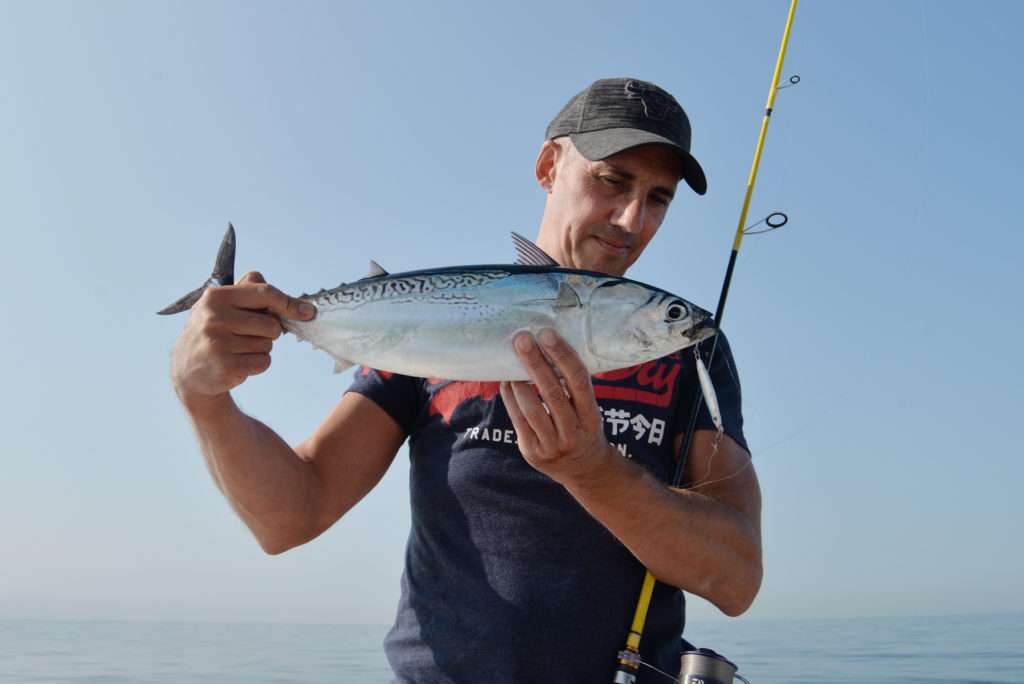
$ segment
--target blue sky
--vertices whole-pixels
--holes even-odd
[[[0,618],[40,617],[386,623],[393,617],[408,521],[405,450],[377,490],[321,539],[279,557],[265,557],[212,485],[168,381],[168,352],[184,321],[152,313],[205,279],[227,220],[239,230],[239,272],[254,268],[296,295],[362,276],[371,257],[391,271],[512,259],[508,230],[534,234],[544,201],[531,172],[546,123],[568,98],[595,78],[627,74],[659,82],[678,97],[694,122],[694,151],[710,178],[706,198],[680,192],[664,227],[630,274],[713,309],[726,263],[788,2],[560,3],[1,3],[0,214],[4,326],[0,333],[4,425]],[[1024,140],[1019,128],[1022,7],[1018,3],[889,2],[805,2],[799,7],[785,71],[803,79],[778,97],[750,216],[783,210],[791,217],[786,229],[744,243],[725,321],[743,380],[747,431],[764,492],[765,583],[746,618],[1024,611],[1020,443],[1015,427],[1022,397],[1018,187]],[[330,358],[286,338],[277,345],[272,370],[237,390],[238,403],[295,442],[309,433],[344,391],[350,376],[334,376]],[[713,608],[694,599],[692,621],[718,619]]]

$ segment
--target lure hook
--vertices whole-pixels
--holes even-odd
[[[777,90],[785,89],[786,88],[797,85],[801,80],[799,75],[795,74],[789,78],[785,84],[777,86]]]
[[[788,217],[785,213],[776,211],[757,222],[749,226],[743,230],[743,235],[753,235],[765,233],[783,227],[788,221]],[[753,230],[757,225],[765,224],[769,227],[757,230]]]

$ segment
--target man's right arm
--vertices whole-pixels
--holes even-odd
[[[278,317],[305,319],[312,317],[300,311],[300,302],[267,285],[258,273],[244,276],[237,285],[208,290],[196,304],[173,352],[171,376],[176,391],[191,418],[203,453],[214,481],[267,553],[279,553],[309,541],[327,529],[379,482],[406,436],[396,422],[373,401],[355,393],[347,393],[311,437],[293,449],[268,426],[240,411],[228,390],[269,367],[272,342],[282,333]]]

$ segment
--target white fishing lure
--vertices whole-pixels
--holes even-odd
[[[720,409],[715,389],[708,370],[697,349],[695,348],[694,353],[699,382],[704,400],[712,420],[717,432],[714,445],[716,452],[721,437],[724,432]]]

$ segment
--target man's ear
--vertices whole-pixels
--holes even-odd
[[[564,153],[560,146],[551,140],[546,140],[540,149],[535,165],[535,175],[539,184],[546,192],[550,194],[552,190],[555,178],[560,154]]]

